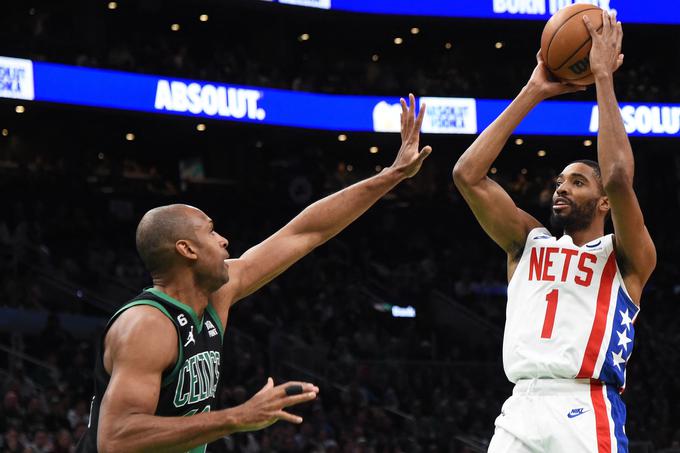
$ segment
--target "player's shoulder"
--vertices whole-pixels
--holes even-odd
[[[536,221],[537,224],[529,228],[522,242],[517,242],[512,250],[508,251],[509,262],[518,263],[524,256],[526,251],[532,248],[534,244],[542,240],[556,239],[551,234],[549,230]]]
[[[173,322],[166,313],[154,306],[142,304],[130,307],[124,310],[112,323],[107,333],[107,337],[114,337],[118,338],[122,341],[135,341],[153,338],[169,338],[176,337],[176,329]]]
[[[549,239],[554,239],[554,237],[550,231],[545,227],[542,224],[533,228],[528,232],[526,240],[529,241],[533,241]]]
[[[173,323],[169,314],[163,307],[147,304],[140,304],[138,305],[131,306],[120,313],[114,323],[121,323],[130,327],[147,326],[168,326],[172,327]]]
[[[114,320],[106,334],[105,346],[115,357],[122,359],[159,361],[163,364],[171,362],[176,355],[178,338],[176,328],[172,321],[156,307],[149,305],[136,305],[125,310]]]
[[[538,241],[550,239],[555,239],[547,228],[539,224],[539,225],[533,227],[527,231],[524,241],[521,245],[523,251],[526,247],[526,246]]]

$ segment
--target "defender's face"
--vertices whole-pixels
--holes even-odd
[[[553,198],[551,221],[555,226],[568,229],[582,229],[590,225],[596,213],[600,199],[604,196],[601,184],[593,169],[588,165],[581,163],[574,163],[567,166],[556,179],[556,186]]]
[[[196,265],[198,271],[214,285],[218,288],[227,283],[229,279],[228,268],[226,261],[229,257],[227,249],[229,243],[228,240],[215,231],[213,221],[204,213],[197,209],[193,216],[193,224],[196,236],[198,259]]]

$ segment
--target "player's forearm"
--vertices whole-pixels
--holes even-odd
[[[502,150],[510,136],[519,124],[526,116],[542,99],[541,95],[538,90],[531,85],[527,85],[495,121],[489,125],[461,156],[454,167],[453,175],[457,185],[461,184],[472,185],[486,178],[490,168]]]
[[[598,149],[598,161],[601,169],[603,186],[614,190],[620,184],[632,184],[634,169],[634,161],[631,146],[628,138],[615,94],[612,75],[608,74],[596,77],[597,98],[599,114]]]
[[[143,414],[134,414],[119,418],[119,421],[107,424],[112,427],[106,432],[101,429],[104,424],[100,424],[99,433],[98,449],[101,453],[118,452],[144,452],[183,453],[197,446],[211,442],[229,434],[240,431],[239,426],[239,407],[236,408],[198,414],[186,417],[162,417]]]
[[[310,205],[280,230],[262,243],[248,250],[240,257],[241,268],[238,288],[228,300],[228,306],[252,293],[279,275],[298,260],[337,234],[367,210],[379,199],[405,178],[404,172],[391,167],[384,170],[379,174],[330,195]]]
[[[385,169],[379,174],[357,183],[318,201],[309,206],[290,222],[286,227],[292,234],[305,234],[314,236],[313,245],[319,245],[337,234],[365,212],[382,197],[404,179],[405,175],[399,170],[390,167]]]

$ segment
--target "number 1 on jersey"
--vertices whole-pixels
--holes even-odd
[[[547,306],[546,313],[542,330],[541,338],[547,339],[551,338],[554,324],[557,307],[559,293],[557,288],[546,295]]]

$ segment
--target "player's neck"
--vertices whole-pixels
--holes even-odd
[[[588,227],[588,228],[576,231],[571,231],[565,230],[564,233],[565,235],[569,235],[575,245],[580,247],[604,235],[604,230],[603,226],[594,223]]]
[[[158,290],[192,308],[200,318],[208,305],[210,292],[197,285],[195,281],[194,276],[188,273],[179,273],[171,276],[154,276],[153,281],[153,287]]]

